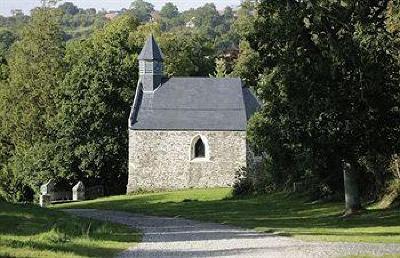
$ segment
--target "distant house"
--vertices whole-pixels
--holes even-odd
[[[116,11],[112,11],[107,13],[103,16],[108,20],[112,20],[119,16],[120,14],[120,12]]]
[[[188,77],[180,78],[166,78],[163,74],[163,55],[152,35],[147,41],[139,56],[139,79],[129,121],[129,176],[127,188],[128,193],[141,190],[172,189],[195,187],[210,187],[231,186],[234,182],[235,172],[239,169],[249,165],[249,150],[246,139],[246,128],[248,119],[259,107],[257,100],[248,88],[244,86],[239,78],[229,78],[225,79]]]
[[[195,26],[195,22],[194,24],[195,17],[192,17],[190,21],[186,22],[185,26],[188,28],[194,28]]]

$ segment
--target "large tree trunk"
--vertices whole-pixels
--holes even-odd
[[[360,210],[361,210],[361,203],[359,190],[358,179],[358,175],[356,169],[349,162],[345,161],[343,161],[344,184],[345,196],[345,214],[343,215],[350,215]]]

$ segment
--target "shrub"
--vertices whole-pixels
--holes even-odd
[[[237,171],[235,177],[235,182],[233,186],[233,195],[236,196],[267,193],[273,192],[277,190],[276,186],[273,182],[272,178],[268,164],[270,164],[265,159],[255,165],[246,168],[242,168]]]

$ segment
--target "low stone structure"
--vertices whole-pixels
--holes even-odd
[[[40,188],[40,196],[39,203],[42,208],[48,205],[53,202],[57,202],[70,201],[72,200],[77,201],[85,200],[86,198],[85,186],[84,186],[83,182],[79,181],[72,189],[64,189],[66,188],[57,189],[57,187],[54,179],[50,179],[46,184],[43,184]],[[95,186],[90,188],[96,188],[97,191],[92,195],[92,199],[98,197],[98,196],[103,196],[103,191],[101,191],[101,195],[99,194],[97,189],[104,188],[101,186]]]
[[[39,205],[42,207],[44,207],[48,206],[51,202],[51,196],[49,195],[41,194],[40,197],[39,201]]]
[[[40,187],[40,191],[42,195],[50,195],[54,194],[55,190],[55,183],[54,179],[50,179],[46,184],[44,184]]]
[[[72,189],[73,201],[78,201],[85,200],[85,187],[82,181],[79,181]]]
[[[50,179],[47,183],[42,185],[40,188],[40,198],[39,203],[41,207],[44,207],[48,205],[52,201],[55,189],[55,181],[52,179]]]

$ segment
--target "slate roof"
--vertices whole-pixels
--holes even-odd
[[[152,34],[151,36],[149,36],[138,58],[140,60],[155,60],[160,61],[164,60],[164,58],[162,52],[157,43],[156,43],[154,38]]]
[[[175,78],[165,79],[162,84],[153,92],[145,92],[139,87],[132,110],[129,125],[131,130],[220,130],[245,131],[249,117],[259,108],[259,104],[254,96],[249,89],[243,86],[240,79],[192,78]]]

